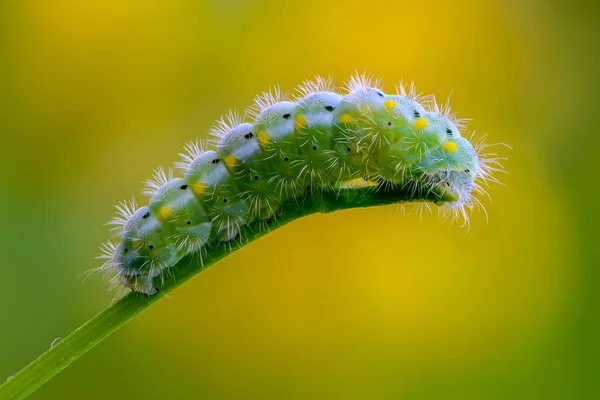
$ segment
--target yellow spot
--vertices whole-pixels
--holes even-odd
[[[342,115],[339,120],[342,123],[350,123],[352,121],[352,117],[347,113],[346,113]]]
[[[170,207],[166,206],[164,206],[158,211],[157,218],[162,221],[165,221],[168,217],[170,213],[171,209]]]
[[[389,99],[384,102],[384,107],[388,109],[390,109],[394,108],[396,104],[394,100]]]
[[[453,153],[457,150],[457,144],[454,142],[447,142],[443,145],[442,149],[448,152]]]
[[[228,168],[232,168],[237,162],[236,156],[230,155],[226,157],[225,157],[223,161]]]
[[[302,114],[298,114],[295,118],[295,125],[296,129],[301,129],[307,122],[305,118]]]
[[[378,184],[374,182],[370,181],[367,181],[361,178],[356,178],[342,183],[342,187],[349,188],[359,188],[370,187],[374,187],[378,186]]]
[[[265,146],[271,139],[267,132],[263,131],[260,131],[257,136],[259,141],[260,145]]]
[[[419,118],[413,123],[413,127],[416,129],[422,129],[426,127],[428,123],[426,119],[424,118]]]
[[[199,194],[203,194],[205,190],[205,184],[201,182],[196,182],[198,183],[193,184],[192,188],[193,188],[194,193]]]

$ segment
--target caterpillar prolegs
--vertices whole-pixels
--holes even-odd
[[[401,83],[394,94],[386,94],[380,88],[379,81],[358,73],[347,82],[344,94],[333,92],[331,80],[318,77],[301,85],[291,102],[276,89],[258,96],[253,107],[245,113],[253,122],[245,122],[240,114],[231,112],[222,117],[211,130],[216,147],[208,151],[198,142],[188,144],[180,162],[175,165],[183,174],[175,179],[171,171],[157,170],[144,191],[151,197],[148,206],[138,208],[133,201],[117,206],[118,216],[111,221],[119,243],[108,242],[102,246],[105,263],[99,270],[110,271],[124,287],[149,295],[156,293],[152,279],[165,273],[183,257],[191,253],[199,253],[211,244],[235,239],[250,223],[274,219],[286,200],[307,196],[318,196],[319,190],[336,189],[348,184],[373,185],[375,190],[384,190],[395,185],[424,185],[452,192],[456,201],[438,205],[451,214],[467,217],[465,209],[473,208],[477,201],[471,192],[484,191],[478,181],[496,180],[490,174],[499,168],[496,157],[482,154],[483,142],[472,144],[460,134],[465,120],[455,118],[448,106],[439,107],[434,98],[417,95],[412,84],[407,91]]]

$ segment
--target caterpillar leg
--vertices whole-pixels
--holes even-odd
[[[120,279],[122,285],[134,291],[150,296],[154,295],[158,293],[158,289],[153,286],[153,278],[146,276],[136,275],[138,276],[121,276]]]

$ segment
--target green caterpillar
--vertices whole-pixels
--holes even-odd
[[[456,119],[447,106],[440,110],[433,98],[417,96],[413,85],[407,92],[402,84],[395,94],[385,94],[371,77],[357,74],[346,85],[346,95],[333,92],[330,79],[317,78],[300,86],[295,101],[286,101],[277,89],[257,97],[255,107],[248,112],[254,122],[248,123],[237,113],[226,114],[212,129],[216,150],[206,150],[198,142],[187,145],[183,160],[175,165],[183,172],[183,177],[173,178],[172,173],[159,169],[147,184],[146,194],[151,196],[148,206],[137,208],[134,202],[119,204],[117,217],[111,222],[120,241],[116,244],[109,242],[101,246],[105,263],[99,270],[112,272],[124,287],[149,295],[156,293],[152,279],[165,273],[185,255],[199,253],[213,242],[234,240],[253,221],[268,221],[276,216],[285,200],[308,195],[318,195],[319,190],[338,188],[348,184],[373,185],[382,190],[389,186],[421,183],[451,191],[457,195],[458,201],[440,205],[451,213],[464,215],[477,201],[471,192],[483,190],[476,180],[495,179],[490,175],[498,161],[481,154],[482,142],[474,146],[461,136],[462,120]]]

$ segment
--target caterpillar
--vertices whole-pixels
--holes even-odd
[[[456,201],[438,204],[446,214],[468,218],[467,211],[480,202],[473,193],[486,193],[481,184],[496,180],[491,173],[502,169],[496,156],[481,152],[486,146],[482,139],[472,143],[461,134],[466,120],[457,118],[448,105],[439,106],[433,96],[418,95],[413,84],[408,87],[400,83],[393,94],[384,94],[379,80],[370,75],[355,73],[346,84],[343,93],[334,92],[331,78],[316,77],[303,83],[290,101],[277,87],[256,97],[254,105],[243,114],[232,111],[224,115],[210,131],[215,149],[207,149],[204,143],[197,141],[186,145],[181,161],[174,165],[182,174],[176,178],[171,170],[157,169],[143,191],[151,198],[147,206],[138,207],[133,200],[117,205],[117,215],[110,223],[117,242],[109,241],[101,246],[104,263],[98,270],[112,273],[112,279],[125,288],[148,295],[156,294],[153,279],[165,273],[187,254],[199,254],[211,244],[230,241],[243,233],[250,223],[275,219],[286,200],[307,196],[318,196],[319,191],[351,186],[373,186],[375,190],[384,190],[395,185],[414,185],[420,183],[454,193]]]

